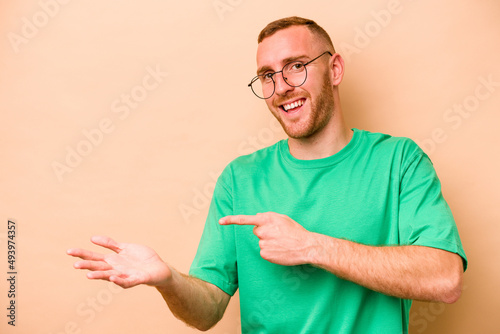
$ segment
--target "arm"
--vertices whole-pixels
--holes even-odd
[[[462,276],[462,259],[456,254],[434,248],[419,246],[390,246],[380,247],[364,245],[307,231],[299,224],[285,215],[270,212],[249,216],[229,216],[221,219],[220,224],[255,225],[254,233],[260,240],[261,256],[265,259],[276,264],[289,265],[311,264],[326,270],[341,278],[385,294],[406,299],[415,299],[429,301],[455,302],[460,297]]]
[[[171,268],[172,277],[168,283],[164,285],[156,286],[157,290],[160,292],[173,314],[178,318],[188,324],[200,330],[205,331],[214,326],[222,317],[230,299],[230,296],[214,285],[199,279],[195,277],[179,273]]]
[[[401,298],[450,303],[457,301],[461,293],[463,269],[462,259],[459,255],[439,249],[421,246],[386,246],[382,247],[368,246],[348,241],[313,233],[307,237],[311,248],[307,262],[330,272],[341,278],[351,281],[368,288],[385,294]]]
[[[229,301],[230,296],[214,285],[191,276],[181,274],[164,262],[151,248],[137,244],[119,243],[110,238],[104,237],[93,237],[91,242],[111,250],[115,253],[102,254],[80,249],[68,249],[67,254],[83,259],[74,264],[75,269],[88,269],[87,278],[92,279],[101,279],[110,281],[124,288],[129,288],[141,284],[153,286],[160,292],[173,314],[187,324],[201,330],[207,330],[215,325],[222,317]]]

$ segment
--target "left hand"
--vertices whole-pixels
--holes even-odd
[[[254,225],[253,233],[259,238],[260,254],[263,259],[273,263],[287,266],[304,264],[308,263],[307,259],[313,245],[311,241],[314,234],[308,231],[295,221],[288,216],[272,212],[260,213],[256,215],[238,215],[222,217],[219,221],[220,225]]]

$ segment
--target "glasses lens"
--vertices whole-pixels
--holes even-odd
[[[273,95],[274,91],[274,81],[270,78],[265,78],[261,76],[257,76],[252,80],[251,84],[251,88],[254,94],[260,98],[265,99],[269,98]]]
[[[291,86],[297,87],[302,85],[305,81],[307,76],[307,72],[306,68],[302,62],[293,62],[286,65],[283,71],[283,76],[287,83]]]

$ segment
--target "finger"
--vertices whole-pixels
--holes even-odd
[[[100,261],[104,260],[104,255],[99,253],[97,253],[83,249],[79,249],[77,248],[75,249],[69,249],[67,250],[67,254],[74,257],[78,257],[84,260],[87,260]]]
[[[262,218],[262,217],[254,215],[235,215],[233,216],[227,216],[220,219],[219,222],[222,225],[250,225],[261,226],[264,222]]]
[[[92,243],[96,244],[96,245],[104,247],[113,251],[117,253],[121,251],[122,249],[119,244],[114,240],[111,238],[104,236],[93,236],[91,239]]]
[[[92,279],[96,279],[107,280],[109,281],[111,277],[116,276],[120,274],[118,271],[114,270],[109,270],[105,271],[93,271],[89,272],[86,274],[87,278]]]
[[[113,275],[109,277],[109,281],[114,283],[118,285],[123,288],[129,288],[135,286],[139,284],[136,280],[132,280],[127,278],[123,278],[115,275]]]
[[[79,269],[85,269],[93,271],[98,271],[109,270],[113,268],[112,266],[107,263],[103,261],[79,261],[74,264],[74,268]]]
[[[259,238],[259,240],[262,236],[262,234],[259,229],[259,226],[254,226],[253,230],[253,234]]]

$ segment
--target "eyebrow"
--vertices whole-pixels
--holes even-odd
[[[291,62],[296,61],[303,59],[307,59],[310,57],[306,55],[300,55],[298,56],[294,56],[288,57],[282,60],[281,62],[284,66],[285,65]],[[269,71],[270,70],[274,70],[269,66],[261,66],[257,71],[257,75],[261,75],[265,72]]]

